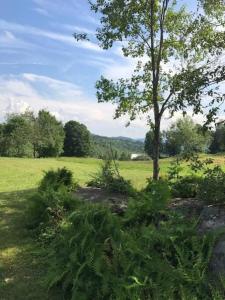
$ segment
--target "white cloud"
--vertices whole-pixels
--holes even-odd
[[[40,8],[46,10],[55,16],[58,15],[69,17],[72,17],[89,23],[96,26],[100,24],[100,23],[96,14],[89,15],[91,14],[90,7],[88,1],[80,0],[33,0],[33,4],[34,3]]]
[[[41,8],[37,7],[37,8],[32,9],[37,12],[39,14],[44,16],[49,17],[50,15],[46,9]]]
[[[30,26],[27,26],[15,23],[8,22],[4,20],[0,19],[0,29],[4,30],[6,32],[12,31],[14,32],[21,33],[27,35],[31,35],[43,37],[59,42],[72,46],[81,48],[94,51],[101,52],[103,51],[98,45],[92,42],[88,41],[82,41],[76,42],[72,35],[63,34],[56,32],[45,30]],[[6,36],[7,39],[9,39],[9,36]]]
[[[72,119],[84,123],[93,133],[110,136],[116,136],[121,135],[140,138],[143,137],[146,131],[146,124],[145,120],[138,120],[129,127],[125,127],[126,122],[125,118],[118,120],[113,120],[114,106],[110,104],[98,104],[96,100],[88,98],[84,93],[80,87],[69,82],[57,80],[46,76],[42,76],[35,74],[26,73],[19,75],[4,76],[0,77],[0,119],[2,120],[7,113],[16,112],[22,112],[29,108],[36,112],[41,109],[47,109],[58,118],[64,122]],[[44,94],[39,92],[40,84],[42,84],[42,90],[47,91]]]
[[[4,76],[0,77],[0,121],[4,118],[7,113],[18,112],[22,112],[29,108],[36,112],[41,109],[47,109],[59,119],[65,122],[69,120],[76,120],[85,124],[94,133],[109,136],[126,136],[136,138],[143,138],[148,129],[145,116],[140,116],[140,118],[131,123],[130,127],[124,127],[128,119],[125,117],[113,121],[113,116],[115,108],[112,104],[106,103],[97,104],[96,99],[88,98],[80,87],[70,82],[57,80],[49,77],[28,73],[18,75]],[[162,121],[162,130],[167,129],[171,123],[177,119],[182,117],[182,113],[177,112],[172,119],[166,113]],[[198,123],[204,123],[204,118],[201,114],[193,117],[194,121]],[[187,114],[192,116],[191,109]]]
[[[59,27],[68,31],[72,32],[72,33],[76,32],[80,33],[84,33],[92,35],[96,34],[95,33],[95,31],[87,28],[86,27],[76,26],[78,25],[66,24],[57,24],[58,26]]]
[[[2,32],[0,29],[0,48],[2,49],[7,48],[13,48],[18,49],[18,48],[22,49],[26,49],[32,47],[32,44],[25,42],[22,40],[18,38],[9,30],[8,31],[5,27],[5,31],[3,28]],[[1,25],[0,27],[1,29]]]

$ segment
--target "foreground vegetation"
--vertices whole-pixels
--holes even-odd
[[[157,299],[223,299],[224,293],[224,287],[210,275],[209,267],[214,245],[221,233],[214,234],[206,233],[199,235],[197,228],[197,220],[194,215],[187,220],[181,212],[171,211],[168,205],[171,200],[171,193],[178,183],[182,185],[180,189],[175,189],[179,193],[185,186],[197,186],[196,192],[207,189],[207,193],[202,200],[210,204],[215,203],[223,203],[224,197],[225,173],[218,167],[206,169],[205,174],[199,181],[192,177],[191,185],[185,176],[180,177],[183,181],[179,179],[154,181],[149,180],[146,187],[138,192],[130,182],[121,176],[117,167],[111,160],[106,160],[101,169],[91,181],[91,185],[101,187],[105,190],[125,195],[129,198],[126,209],[118,212],[109,207],[109,203],[98,203],[81,200],[71,193],[77,186],[72,177],[72,172],[64,168],[47,172],[41,182],[36,193],[30,197],[26,214],[26,224],[39,238],[46,250],[48,260],[45,278],[50,292],[59,286],[65,299],[93,299],[93,295],[98,299],[116,299],[120,300]],[[216,185],[215,198],[211,197],[210,193]]]
[[[103,169],[105,173],[101,178],[92,176],[99,168],[101,160],[68,158],[52,159],[17,159],[1,158],[1,183],[0,204],[1,208],[0,241],[0,289],[3,299],[64,299],[91,299],[94,293],[97,299],[200,299],[223,299],[223,289],[215,287],[208,271],[208,265],[217,235],[206,234],[200,237],[196,230],[197,219],[186,220],[180,215],[167,209],[173,187],[179,195],[190,182],[191,189],[186,189],[186,193],[193,192],[193,182],[199,184],[203,191],[207,190],[209,203],[222,203],[225,197],[223,189],[225,185],[224,173],[216,169],[213,173],[209,173],[204,181],[193,181],[193,177],[183,177],[172,184],[172,190],[164,180],[156,183],[150,181],[145,189],[146,179],[149,175],[149,162],[120,162],[120,169],[125,179],[118,177],[112,167]],[[131,198],[126,211],[121,215],[113,214],[107,205],[82,202],[71,194],[71,190],[76,189],[71,172],[61,168],[65,166],[72,170],[75,179],[81,184],[95,181],[107,190],[120,191]],[[162,161],[164,175],[169,168],[170,160],[166,159]],[[216,163],[224,164],[224,157],[214,156]],[[190,173],[189,167],[183,164],[183,175]],[[43,172],[52,168],[61,170],[48,172],[42,181]],[[134,187],[127,179],[138,183]],[[38,190],[32,188],[38,186]],[[26,298],[23,297],[26,290]],[[216,186],[216,191],[212,188]]]

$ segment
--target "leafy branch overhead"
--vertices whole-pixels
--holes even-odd
[[[225,29],[225,0],[212,1],[206,0],[195,0],[195,10],[190,11],[180,1],[170,0],[97,0],[91,3],[91,8],[101,16],[101,24],[97,31],[96,37],[103,49],[109,49],[114,45],[121,48],[125,57],[133,58],[136,65],[129,79],[121,78],[115,82],[110,79],[103,77],[96,84],[98,102],[111,102],[117,105],[115,119],[127,113],[132,121],[141,113],[146,113],[154,133],[155,156],[155,179],[159,170],[157,161],[159,154],[159,134],[162,117],[166,110],[171,115],[180,110],[185,114],[188,108],[196,114],[201,113],[206,115],[207,125],[214,120],[221,104],[225,99],[225,94],[221,87],[221,83],[225,81]]]
[[[192,106],[195,113],[203,113],[203,109],[219,103],[225,99],[225,95],[215,87],[225,80],[225,65],[221,58],[224,53],[225,33],[223,28],[225,15],[220,13],[224,8],[219,1],[213,5],[213,9],[218,8],[218,14],[208,11],[211,2],[199,1],[207,11],[205,13],[201,12],[192,13],[187,11],[184,7],[178,8],[179,1],[163,1],[98,1],[91,7],[102,14],[102,27],[98,32],[97,36],[103,48],[108,49],[116,42],[121,42],[124,55],[139,59],[133,74],[129,80],[121,79],[115,82],[102,77],[97,84],[97,94],[99,101],[112,101],[119,104],[115,117],[128,112],[133,120],[138,111],[145,112],[154,107],[153,94],[153,81],[157,81],[159,110],[162,114],[167,109],[172,113],[178,110],[186,110],[187,106]],[[203,98],[207,100],[202,102]]]

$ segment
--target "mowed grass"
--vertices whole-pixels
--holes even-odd
[[[90,180],[92,175],[98,171],[101,165],[102,161],[97,159],[87,158],[67,158],[61,157],[63,158],[30,159],[22,158],[0,158],[0,192],[18,191],[33,188],[37,186],[43,176],[44,171],[65,167],[73,171],[74,177],[82,186],[86,184],[88,180]],[[130,162],[120,162],[119,165],[121,173],[125,178],[130,179],[137,188],[143,187],[146,182],[146,178],[150,177],[152,172],[152,161],[142,162],[136,162],[132,161]],[[169,164],[169,160],[161,160],[161,167],[162,173],[165,173]]]
[[[92,175],[98,171],[102,162],[101,160],[89,158],[66,158],[62,157],[60,158],[32,159],[22,158],[0,158],[0,192],[4,192],[17,191],[35,188],[42,178],[44,171],[65,167],[72,171],[76,180],[83,186],[90,180]],[[120,173],[127,179],[130,179],[135,187],[139,189],[145,186],[147,178],[151,177],[152,173],[152,161],[128,161],[124,162],[119,162]],[[215,163],[220,165],[225,169],[225,157],[221,155],[210,156],[202,155],[202,158],[213,158]],[[164,176],[167,171],[171,161],[171,159],[162,159],[160,162],[160,167],[161,175]],[[184,170],[183,172],[188,174],[188,170],[187,165],[183,164]]]

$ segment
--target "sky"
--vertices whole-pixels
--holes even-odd
[[[108,136],[126,136],[136,138],[143,138],[147,130],[145,118],[141,118],[133,122],[129,127],[125,126],[127,122],[127,118],[113,120],[114,106],[107,103],[97,103],[95,85],[96,81],[103,75],[109,78],[115,79],[129,76],[134,66],[134,61],[123,57],[119,46],[115,46],[110,50],[102,50],[94,38],[94,33],[99,24],[98,17],[91,11],[87,0],[1,0],[0,5],[0,121],[4,121],[5,115],[12,112],[20,113],[28,109],[36,112],[41,109],[47,109],[63,122],[74,120],[84,123],[92,133]],[[86,32],[92,38],[92,42],[84,41],[77,43],[71,35],[75,32]],[[170,121],[165,118],[163,128],[167,127]]]

